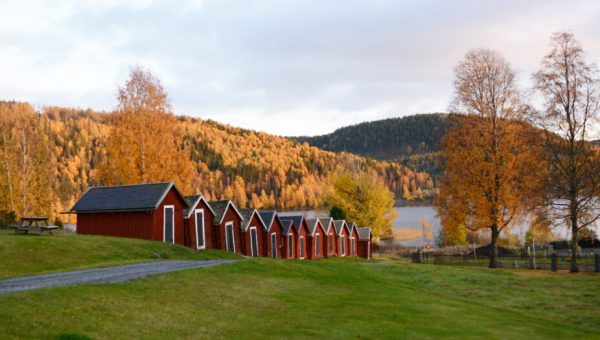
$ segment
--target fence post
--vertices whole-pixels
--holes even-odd
[[[594,270],[597,274],[598,273],[600,272],[600,255],[599,253],[595,253],[594,256]]]
[[[518,264],[516,259],[514,257],[513,259],[513,268],[518,268]]]
[[[554,254],[551,254],[551,271],[556,272],[558,268],[557,267],[557,259],[558,257],[556,253],[552,253]]]
[[[536,265],[535,258],[534,256],[529,255],[529,269],[535,270],[536,269]]]

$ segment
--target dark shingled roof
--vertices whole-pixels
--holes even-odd
[[[94,212],[115,212],[138,211],[147,211],[156,209],[160,204],[171,188],[173,187],[179,196],[183,198],[172,182],[162,182],[158,183],[153,183],[130,185],[90,187],[70,210],[77,213]]]
[[[361,227],[363,228],[358,228],[356,229],[359,237],[359,240],[363,241],[367,241],[370,239],[371,233],[371,228],[365,227]]]
[[[283,230],[282,235],[286,235],[289,233],[290,229],[294,224],[294,221],[290,219],[291,220],[282,220],[280,217],[281,223],[282,221]]]
[[[260,210],[259,215],[264,223],[265,223],[265,227],[268,232],[271,228],[277,215],[276,211],[261,211]]]
[[[356,227],[355,223],[353,222],[348,224],[347,224],[349,232],[350,235],[352,232]]]
[[[337,234],[339,235],[342,233],[342,229],[346,224],[345,220],[334,220],[334,227]]]
[[[242,225],[242,231],[247,231],[250,225],[249,224],[255,212],[257,213],[262,228],[264,229],[266,228],[264,223],[257,210],[255,209],[242,209],[241,208],[240,213],[243,217],[241,227]]]
[[[313,235],[318,225],[319,223],[320,225],[319,219],[315,218],[316,219],[307,219],[306,222],[307,222],[310,235]]]
[[[232,202],[229,200],[220,200],[216,201],[212,201],[208,203],[209,207],[213,210],[214,214],[215,214],[214,225],[219,225],[222,221],[226,212],[227,207],[230,203],[234,210],[242,220],[244,218],[243,217]]]
[[[319,221],[323,227],[325,231],[325,233],[329,233],[329,230],[333,221],[333,218],[329,217],[325,217],[323,218],[319,218]]]
[[[188,208],[184,210],[184,217],[185,217],[189,216],[191,212],[195,207],[201,196],[199,195],[196,195],[192,196],[188,196],[184,197],[185,200],[188,206]]]
[[[292,220],[293,222],[297,232],[300,232],[304,218],[302,215],[282,216],[280,215],[279,217],[281,221]]]

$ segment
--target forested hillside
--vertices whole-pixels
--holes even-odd
[[[340,128],[329,134],[312,137],[297,137],[296,140],[307,143],[325,150],[336,151],[345,151],[378,159],[397,159],[407,156],[438,151],[438,143],[446,131],[448,122],[446,114],[436,113],[434,114],[420,114],[398,118],[394,118],[362,123],[355,125]]]
[[[398,118],[394,118],[362,123],[355,125],[340,128],[330,134],[312,137],[294,137],[300,142],[306,142],[321,149],[333,151],[345,151],[368,157],[383,160],[396,160],[413,169],[429,173],[435,178],[442,174],[437,153],[440,141],[447,129],[448,123],[447,115],[442,113],[433,114],[420,114]]]
[[[201,193],[209,199],[231,198],[241,207],[275,207],[281,209],[323,206],[331,188],[329,176],[336,171],[357,168],[376,171],[399,199],[424,199],[430,196],[434,183],[427,173],[414,172],[396,162],[376,161],[343,152],[334,153],[284,138],[229,126],[209,121],[182,116],[177,118],[182,144],[189,149],[196,173],[184,194]],[[106,153],[106,139],[111,129],[111,114],[71,108],[47,107],[37,114],[28,103],[0,102],[0,211],[15,211],[18,216],[30,214],[54,214],[67,210],[87,187],[98,184],[98,167]]]

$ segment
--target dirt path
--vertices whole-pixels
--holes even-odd
[[[47,274],[36,275],[0,280],[0,295],[15,292],[48,287],[81,284],[116,283],[141,278],[150,275],[196,268],[212,266],[225,263],[235,262],[235,260],[186,261],[164,260],[166,261],[156,261],[102,268],[79,270]]]

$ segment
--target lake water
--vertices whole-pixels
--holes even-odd
[[[421,206],[417,207],[398,207],[394,208],[398,214],[397,218],[394,220],[393,225],[394,229],[415,229],[414,233],[419,235],[412,239],[403,240],[401,244],[408,246],[420,246],[427,242],[431,242],[431,240],[427,241],[423,240],[421,229],[421,220],[425,218],[432,227],[433,238],[436,238],[439,233],[440,228],[440,222],[433,207],[427,206]],[[280,212],[281,215],[288,215],[303,214],[308,218],[323,217],[328,215],[328,211],[310,210],[305,211]]]

